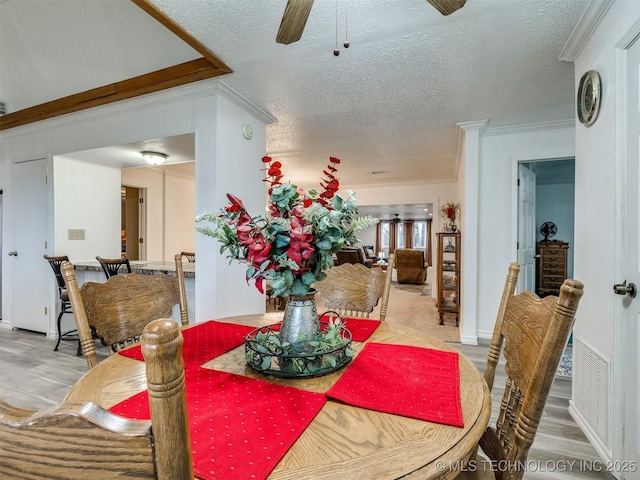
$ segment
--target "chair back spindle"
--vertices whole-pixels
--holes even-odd
[[[131,478],[168,480],[192,479],[194,474],[185,398],[184,367],[182,357],[182,336],[176,323],[168,318],[152,321],[145,329],[142,342],[149,395],[150,421],[130,420],[111,413],[93,403],[78,403],[64,402],[57,406],[41,411],[22,409],[0,400],[0,477],[27,479],[59,478],[72,479],[101,478]]]

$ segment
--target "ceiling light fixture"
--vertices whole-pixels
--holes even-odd
[[[145,160],[145,161],[151,165],[157,166],[163,164],[168,157],[166,154],[158,152],[144,151],[140,153]]]

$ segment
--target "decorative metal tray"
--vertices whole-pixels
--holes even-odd
[[[330,329],[328,322],[320,322],[322,332],[319,336],[313,339],[290,344],[280,342],[278,336],[280,324],[276,324],[255,329],[245,337],[245,357],[248,365],[257,371],[279,377],[300,378],[321,376],[337,370],[348,364],[352,358],[351,342],[352,338],[351,333],[342,323]]]

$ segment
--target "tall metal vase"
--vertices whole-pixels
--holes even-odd
[[[320,333],[320,325],[314,298],[316,291],[312,289],[306,296],[297,296],[291,295],[287,301],[284,312],[284,315],[279,334],[279,338],[281,342],[295,343],[304,340],[311,339]]]

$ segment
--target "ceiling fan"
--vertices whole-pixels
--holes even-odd
[[[315,0],[288,0],[276,38],[277,43],[288,44],[298,41],[301,37],[310,12]],[[464,6],[466,0],[426,0],[443,15],[448,15],[456,11]]]

